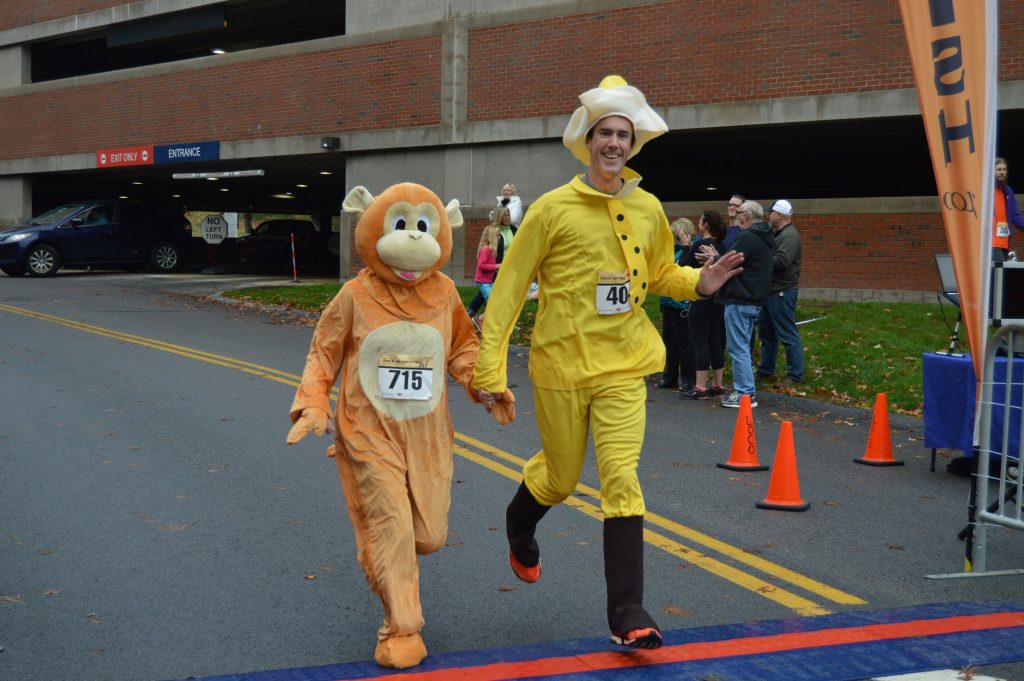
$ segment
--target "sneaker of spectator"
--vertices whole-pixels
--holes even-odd
[[[710,390],[694,386],[687,391],[680,392],[679,399],[694,400],[707,400],[710,396]]]
[[[732,391],[729,395],[722,398],[720,403],[722,407],[733,408],[740,408],[742,395],[736,391]],[[758,406],[755,394],[750,394],[750,405],[752,409]]]

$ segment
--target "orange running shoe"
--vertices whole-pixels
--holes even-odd
[[[651,627],[632,629],[625,634],[611,634],[611,641],[616,644],[634,648],[647,649],[656,649],[661,647],[662,643],[662,638],[659,631],[655,628]]]
[[[522,581],[528,583],[535,583],[540,579],[541,571],[541,565],[539,561],[536,566],[530,567],[524,565],[517,560],[511,550],[509,552],[509,562],[512,569],[516,576]]]

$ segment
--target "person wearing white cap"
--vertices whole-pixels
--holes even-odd
[[[742,254],[731,253],[699,269],[675,265],[671,232],[659,200],[639,187],[640,177],[624,165],[647,142],[668,130],[664,122],[647,103],[642,93],[617,76],[608,76],[601,85],[580,95],[581,107],[575,111],[563,136],[563,144],[588,168],[566,184],[541,196],[526,214],[493,289],[472,385],[485,408],[491,409],[506,387],[507,346],[531,280],[537,278],[544,293],[534,326],[529,363],[542,450],[524,466],[524,480],[505,512],[510,564],[517,578],[530,583],[540,579],[541,565],[534,529],[546,512],[573,493],[583,467],[588,435],[592,431],[601,487],[608,622],[614,643],[643,649],[661,646],[660,630],[643,607],[643,499],[636,471],[644,436],[647,389],[643,378],[663,368],[665,348],[642,306],[647,295],[667,295],[678,300],[709,296],[741,270]]]
[[[780,342],[786,350],[787,375],[782,383],[791,385],[802,381],[804,373],[804,361],[801,336],[796,323],[796,311],[802,255],[800,236],[792,221],[793,207],[789,201],[783,199],[773,202],[768,215],[768,221],[775,234],[775,245],[770,293],[759,315],[758,335],[761,341],[760,363],[757,370],[757,379],[769,379],[773,375]]]

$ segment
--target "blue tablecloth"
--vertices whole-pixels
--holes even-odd
[[[959,449],[968,457],[973,456],[973,438],[976,380],[970,355],[957,357],[925,352],[922,359],[924,410],[924,446],[930,448]],[[1004,413],[1003,404],[1006,376],[1006,357],[997,357],[994,374],[991,444],[991,451],[1000,451],[1003,433]],[[1024,374],[1024,358],[1016,357],[1013,363],[1011,401],[1012,406],[1010,419],[1009,450],[1014,459],[1019,451],[1020,424]]]

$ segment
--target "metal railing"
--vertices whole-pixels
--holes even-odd
[[[1024,370],[1015,371],[1014,361],[1015,351],[1024,351],[1024,326],[1011,324],[999,328],[988,342],[983,368],[979,433],[979,446],[976,451],[977,461],[974,484],[976,499],[974,504],[972,542],[970,549],[970,571],[979,575],[1012,574],[1023,573],[1024,569],[995,572],[987,571],[987,531],[990,526],[1000,526],[1024,532],[1024,520],[1022,516],[1022,485],[1024,481],[1020,468],[1021,451],[1024,446],[1024,419],[1021,414],[1024,401]],[[993,443],[993,418],[995,410],[1001,410],[1001,437]],[[997,357],[1001,348],[1006,351],[1005,374],[997,379]],[[1015,448],[1011,446],[1011,432],[1015,437]]]

